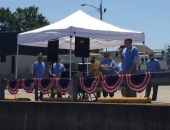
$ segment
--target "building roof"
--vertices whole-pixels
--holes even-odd
[[[143,45],[133,45],[137,47],[139,52],[143,52],[145,50],[146,53],[150,53],[148,52],[152,51],[150,48],[145,45],[143,48]]]

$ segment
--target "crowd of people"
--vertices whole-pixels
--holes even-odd
[[[91,63],[91,69],[88,75],[89,76],[99,76],[104,75],[108,76],[111,75],[130,74],[135,74],[136,72],[137,64],[139,56],[138,49],[134,46],[132,44],[132,39],[130,38],[125,38],[124,43],[124,45],[120,46],[119,50],[119,54],[120,62],[117,64],[114,60],[110,58],[110,56],[109,52],[104,52],[103,57],[104,55],[104,59],[102,61],[98,61],[95,57],[96,56],[92,56],[90,61]],[[38,56],[38,60],[34,63],[33,68],[33,78],[44,78],[45,73],[46,69],[44,62],[42,60],[42,56],[41,52]],[[149,55],[149,59],[147,62],[147,71],[150,72],[160,72],[161,68],[158,60],[154,58],[154,52],[150,52]],[[60,58],[58,58],[58,61],[51,66],[49,72],[52,77],[58,77],[58,79],[61,75],[61,72],[65,71],[65,66],[61,63],[60,62]],[[128,87],[126,83],[124,83],[124,86],[121,86],[121,91],[122,97],[135,97],[137,96],[136,92],[132,90]],[[40,95],[38,97],[38,88],[36,85],[35,90],[35,101],[42,100],[43,96],[43,95],[40,91]],[[153,86],[153,92],[152,99],[154,102],[157,98],[157,96],[158,86]],[[152,85],[148,83],[147,89],[146,87],[145,97],[149,97]],[[103,93],[103,97],[107,97],[109,95],[104,90]],[[110,98],[114,96],[114,93],[110,94],[109,93]],[[100,97],[100,92],[97,92],[97,97]],[[103,68],[103,64],[104,66],[108,65],[107,69]],[[57,97],[62,97],[59,93]]]

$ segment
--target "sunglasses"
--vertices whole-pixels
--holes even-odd
[[[107,57],[109,56],[105,56],[103,57]]]
[[[154,55],[150,55],[148,56],[152,56]]]

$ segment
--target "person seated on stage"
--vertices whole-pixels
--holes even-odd
[[[52,70],[52,65],[50,68],[49,72],[52,77],[56,78],[60,78],[61,76],[61,72],[65,71],[65,67],[61,62],[60,64],[60,59],[59,57],[57,62],[56,60],[56,63],[53,64],[53,73]],[[62,98],[61,94],[58,93],[57,96],[58,98]]]
[[[118,65],[116,66],[118,74],[122,74],[122,60],[121,62],[122,56],[122,52],[124,48],[124,45],[123,45],[119,47],[119,57],[120,61]],[[123,86],[120,87],[121,91],[122,97],[125,97],[125,87]]]
[[[99,68],[99,71],[103,72],[102,73],[102,75],[107,75],[107,76],[111,75],[115,75],[116,67],[116,62],[113,60],[109,58],[109,52],[105,52],[104,55],[104,59],[105,60],[101,61]],[[108,92],[107,94],[104,90],[103,92],[103,96],[106,97],[108,96]],[[102,65],[108,65],[108,68],[106,69],[103,68]],[[112,96],[113,98],[114,94],[109,94],[111,98]]]
[[[150,72],[160,72],[161,70],[160,64],[158,60],[154,58],[154,52],[152,51],[150,52],[149,53],[149,60],[147,62],[147,71]],[[158,87],[159,86],[155,85],[154,84],[153,89],[152,101],[155,101],[157,99],[157,95]],[[150,95],[150,93],[152,85],[150,84],[149,83],[146,89],[145,96],[145,97],[149,97]]]
[[[100,65],[100,61],[96,60],[94,55],[93,57],[92,55],[91,61],[90,59],[91,65],[90,64],[91,68],[91,69],[88,75],[89,76],[100,76],[103,74],[98,70],[100,69],[98,69]],[[97,92],[96,98],[100,97],[100,92]],[[94,100],[94,101],[98,101],[96,100],[98,99]]]
[[[45,77],[45,73],[46,69],[44,62],[42,62],[43,57],[42,56],[41,52],[40,55],[39,53],[37,59],[39,60],[35,62],[33,66],[33,76],[31,77],[36,78],[44,78]],[[43,96],[43,95],[40,91],[40,96],[38,96],[38,86],[35,86],[35,92],[34,90],[35,94],[35,101],[38,101],[38,99],[42,100]]]
[[[91,65],[91,69],[88,75],[91,76],[101,76],[102,74],[98,69],[100,65],[100,61],[96,60],[94,56],[93,55],[90,61],[91,63],[90,67]]]

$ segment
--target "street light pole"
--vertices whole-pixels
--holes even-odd
[[[100,7],[100,20],[102,20],[102,0],[101,0]]]
[[[85,4],[81,4],[81,6],[90,6],[94,8],[98,11],[100,12],[100,20],[102,20],[102,14],[105,13],[106,12],[106,8],[104,8],[104,12],[102,10],[102,0],[101,0],[100,7],[98,8],[92,5]]]
[[[105,7],[103,12],[102,9],[102,0],[101,0],[100,5],[100,7],[98,8],[92,5],[84,4],[84,3],[80,5],[83,6],[90,6],[94,8],[98,11],[100,12],[100,18],[101,22],[103,18],[102,19],[102,14],[106,12],[106,8]],[[107,47],[106,50],[107,52]]]

